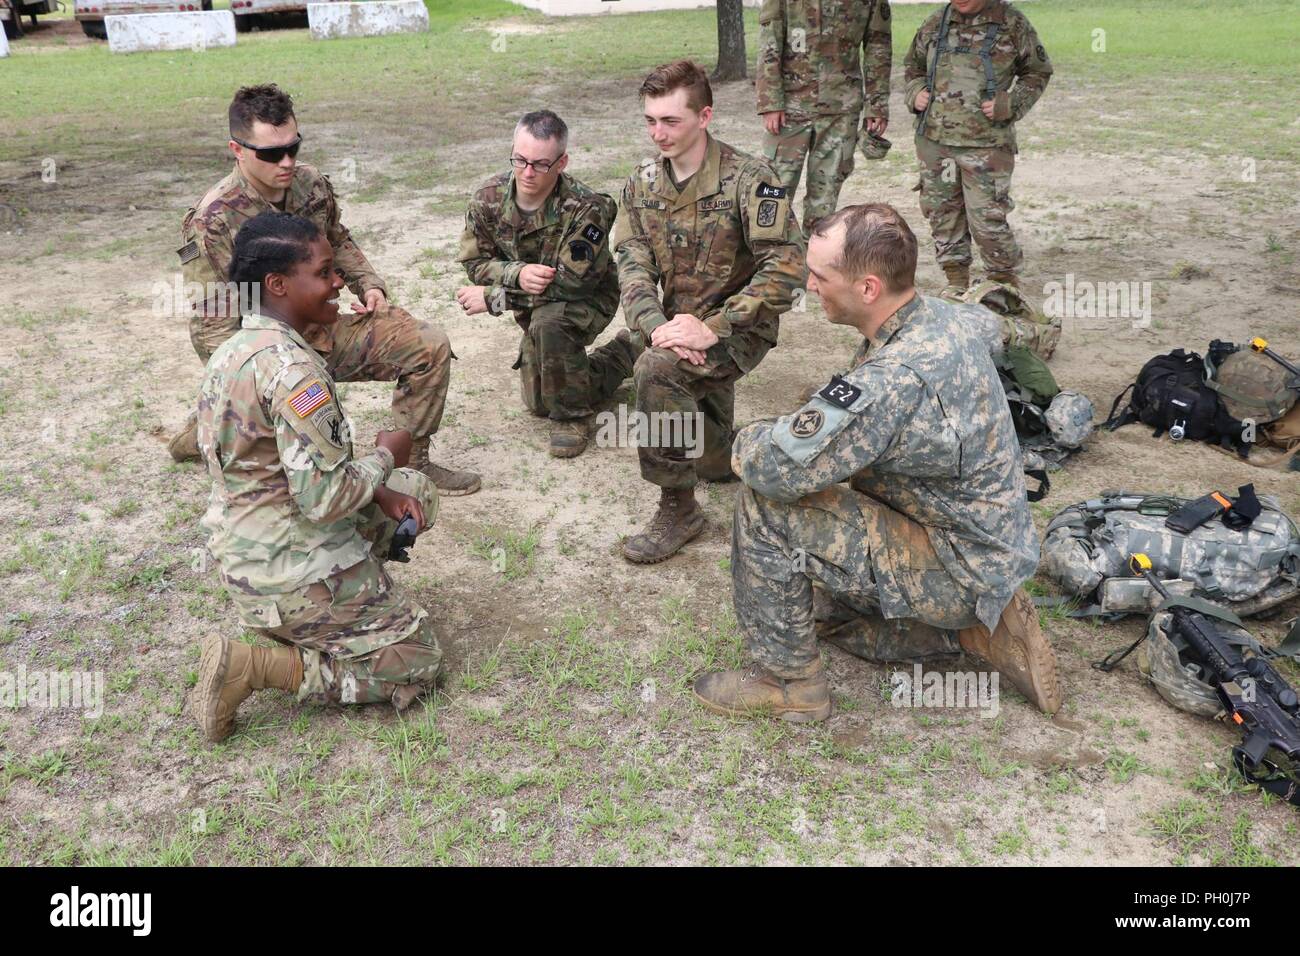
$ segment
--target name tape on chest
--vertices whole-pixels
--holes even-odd
[[[734,205],[734,200],[730,199],[706,199],[698,202],[697,207],[700,212],[716,211],[721,211],[731,209]]]
[[[661,210],[666,209],[666,203],[662,201],[645,198],[637,199],[636,204],[637,208]]]
[[[288,401],[289,407],[296,413],[299,418],[305,418],[331,400],[330,394],[321,381],[316,380],[294,394]]]
[[[835,375],[830,383],[816,394],[829,403],[847,410],[863,395],[862,390],[846,381],[841,376]]]

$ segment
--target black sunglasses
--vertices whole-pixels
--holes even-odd
[[[243,147],[253,150],[258,160],[276,165],[287,155],[292,158],[296,158],[303,138],[299,133],[293,142],[285,146],[269,147],[258,147],[232,136],[232,140]]]

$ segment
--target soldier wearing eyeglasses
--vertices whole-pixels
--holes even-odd
[[[520,372],[523,403],[533,414],[550,419],[549,453],[557,458],[577,457],[588,445],[592,415],[630,374],[643,346],[638,337],[623,331],[612,341],[588,353],[587,348],[611,322],[619,306],[619,285],[608,239],[618,209],[615,201],[566,174],[568,129],[563,120],[549,109],[524,114],[515,128],[509,169],[493,175],[477,189],[468,209],[458,257],[473,284],[459,288],[456,299],[467,315],[511,313],[523,332],[515,367]]]
[[[327,236],[334,253],[336,267],[356,299],[351,311],[331,327],[314,327],[308,343],[324,358],[334,381],[396,381],[391,408],[396,426],[414,436],[411,466],[433,480],[441,495],[466,495],[480,489],[479,475],[434,464],[429,458],[430,437],[439,429],[447,394],[452,353],[446,332],[388,302],[387,287],[341,221],[339,205],[329,179],[312,166],[295,161],[302,141],[289,95],[273,84],[240,88],[229,107],[230,147],[235,159],[235,168],[188,211],[183,221],[180,260],[187,287],[201,289],[190,318],[191,343],[204,363],[241,325],[239,290],[227,281],[237,232],[247,221],[265,210],[294,213],[315,223]],[[171,440],[169,449],[176,460],[198,458],[196,418],[192,414],[184,429]]]

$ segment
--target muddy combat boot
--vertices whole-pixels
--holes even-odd
[[[989,280],[1020,289],[1020,282],[1018,276],[1012,272],[990,271],[987,277]]]
[[[168,450],[172,458],[178,462],[197,460],[201,457],[197,436],[197,412],[191,412],[181,430],[168,441]]]
[[[960,630],[957,638],[963,650],[985,660],[1007,679],[1029,700],[1049,715],[1057,713],[1063,702],[1055,654],[1042,631],[1032,599],[1023,589],[1018,589],[1003,613],[992,636],[982,624]]]
[[[413,440],[409,466],[425,475],[435,484],[440,495],[445,497],[470,495],[481,489],[481,478],[475,473],[450,469],[430,462],[428,455],[430,439],[426,437]]]
[[[807,678],[786,680],[775,675],[756,662],[744,670],[714,672],[703,675],[694,683],[693,694],[703,706],[713,712],[731,716],[747,716],[766,713],[794,723],[818,722],[829,717],[832,707],[825,673],[819,668],[816,674]]]
[[[550,455],[559,458],[573,458],[579,456],[586,449],[589,439],[589,418],[583,418],[552,421],[548,449]]]
[[[662,490],[658,509],[644,531],[628,539],[623,546],[624,557],[631,562],[641,564],[653,564],[667,559],[700,534],[705,527],[705,518],[694,497],[694,489],[666,489]]]
[[[256,647],[213,635],[203,638],[199,677],[192,696],[193,711],[206,738],[214,743],[226,738],[233,731],[234,717],[240,703],[256,689],[274,688],[296,693],[303,679],[302,657],[296,648],[280,646],[272,648]]]
[[[942,267],[948,283],[942,294],[946,295],[961,296],[970,288],[970,265],[966,263],[944,263]]]

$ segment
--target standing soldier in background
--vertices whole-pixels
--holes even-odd
[[[442,495],[465,495],[479,490],[480,477],[429,462],[429,438],[438,429],[444,409],[453,354],[445,331],[388,303],[386,286],[341,222],[338,203],[329,180],[312,166],[295,161],[301,140],[290,96],[273,84],[239,89],[229,108],[230,145],[236,167],[184,216],[179,256],[186,283],[199,283],[205,290],[190,319],[191,342],[204,363],[240,326],[240,311],[228,282],[236,234],[246,221],[264,211],[292,212],[315,223],[326,235],[334,251],[336,266],[359,302],[352,305],[353,312],[332,326],[313,326],[309,345],[323,356],[335,381],[396,381],[392,403],[394,422],[414,435],[412,466],[434,481]],[[194,416],[171,441],[168,448],[178,461],[198,457]]]
[[[697,64],[683,60],[655,68],[640,87],[645,123],[659,155],[643,161],[625,185],[614,240],[625,320],[648,344],[635,366],[637,410],[661,438],[638,448],[642,478],[662,488],[659,506],[647,528],[624,543],[623,556],[635,563],[654,563],[668,558],[703,530],[704,518],[693,493],[698,480],[729,480],[735,383],[777,345],[779,316],[788,309],[804,274],[803,241],[786,190],[767,161],[740,153],[706,132],[712,117],[712,94],[707,75]],[[688,450],[687,430],[698,436],[695,423],[702,425],[702,444]],[[663,429],[664,421],[676,422],[681,428]]]
[[[758,110],[766,129],[765,152],[792,197],[807,156],[803,226],[806,234],[822,218],[835,211],[842,184],[854,168],[853,152],[859,138],[859,117],[863,133],[879,146],[888,123],[891,61],[891,13],[889,0],[763,0],[759,16],[760,30],[756,85]]]
[[[905,60],[905,102],[917,116],[916,143],[920,169],[920,206],[931,227],[938,262],[945,272],[950,289],[964,291],[970,286],[971,235],[978,244],[990,280],[1016,285],[1023,255],[1006,218],[1014,206],[1009,189],[1017,148],[1014,124],[1026,115],[1042,94],[1053,72],[1048,56],[1027,18],[1003,0],[954,0],[928,18],[915,35]]]
[[[611,397],[631,371],[642,346],[626,331],[588,356],[585,348],[609,325],[619,305],[617,270],[609,250],[608,235],[618,211],[615,201],[566,174],[568,127],[553,111],[543,110],[525,114],[516,126],[510,159],[512,170],[493,175],[476,192],[468,210],[458,259],[475,285],[459,288],[456,299],[467,314],[501,314],[509,308],[523,331],[518,360],[524,405],[534,414],[551,418],[549,453],[555,457],[576,457],[587,447],[594,408]]]

